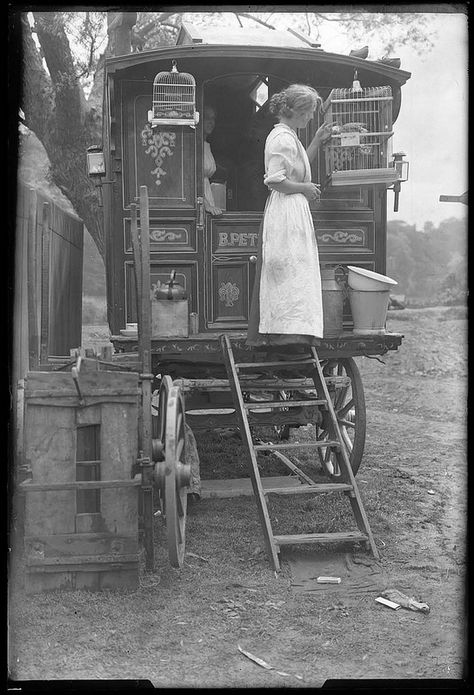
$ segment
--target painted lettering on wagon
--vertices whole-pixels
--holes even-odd
[[[251,247],[256,248],[257,245],[258,233],[236,232],[218,232],[218,248],[239,247]]]

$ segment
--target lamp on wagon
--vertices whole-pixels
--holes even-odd
[[[172,71],[161,71],[155,76],[153,84],[153,98],[152,109],[148,113],[148,120],[152,127],[159,125],[189,125],[193,127],[199,123],[199,114],[196,109],[195,93],[196,89],[195,80],[191,74],[178,71],[176,61],[172,60]]]
[[[92,146],[87,149],[87,172],[94,184],[98,188],[99,194],[99,206],[102,206],[102,179],[105,175],[105,159],[104,154],[101,148],[97,146]]]
[[[403,159],[407,155],[403,152],[397,152],[392,155],[393,160],[391,165],[395,170],[397,174],[397,179],[394,183],[392,189],[394,192],[394,212],[398,212],[399,195],[401,187],[401,183],[408,181],[409,162]]]

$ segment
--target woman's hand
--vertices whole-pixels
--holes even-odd
[[[315,136],[315,140],[319,141],[319,145],[326,143],[331,137],[334,134],[333,129],[338,124],[335,122],[331,123],[323,123],[316,132]]]
[[[206,211],[210,213],[213,216],[220,216],[224,213],[221,209],[216,206],[212,205],[206,201],[204,201],[204,206]]]
[[[301,184],[302,188],[301,191],[308,201],[319,200],[321,191],[320,190],[320,186],[316,184],[311,182]]]

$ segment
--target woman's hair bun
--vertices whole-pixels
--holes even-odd
[[[313,108],[314,109],[320,106],[322,101],[317,91],[312,86],[301,84],[293,84],[272,96],[269,103],[269,112],[276,116],[292,117],[295,113]]]

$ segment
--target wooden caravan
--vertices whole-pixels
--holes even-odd
[[[263,151],[265,138],[275,122],[268,112],[268,100],[273,93],[296,81],[314,86],[326,102],[338,91],[351,90],[355,76],[366,93],[390,93],[390,101],[379,101],[383,115],[391,108],[383,127],[395,124],[401,104],[401,88],[411,74],[386,64],[328,52],[312,46],[288,32],[258,30],[256,34],[242,30],[211,32],[209,43],[204,29],[199,36],[194,29],[183,27],[176,46],[115,57],[106,61],[104,152],[106,156],[107,182],[104,186],[104,206],[107,246],[107,275],[109,322],[117,348],[128,350],[133,347],[119,333],[129,322],[136,322],[136,300],[134,282],[130,206],[138,200],[140,186],[148,186],[150,210],[151,283],[165,282],[173,268],[189,299],[189,312],[197,315],[198,333],[203,336],[222,331],[246,331],[253,279],[258,231],[268,191],[263,184]],[[352,185],[333,185],[327,167],[328,153],[322,152],[313,169],[313,181],[323,184],[322,200],[312,206],[322,265],[355,264],[384,274],[386,262],[386,220],[387,188],[397,177],[386,177],[390,163],[385,152],[380,170],[385,174],[379,185],[377,176],[348,182]],[[149,111],[155,109],[157,75],[171,72],[175,65],[179,75],[193,76],[195,111],[185,124],[177,118],[149,120]],[[218,113],[215,129],[210,140],[224,192],[225,212],[218,219],[203,211],[203,110],[206,103],[214,105]],[[308,143],[324,116],[321,112],[299,136],[304,143]],[[365,148],[380,149],[373,134]],[[350,311],[346,305],[345,325],[350,327]],[[332,149],[340,149],[335,136]],[[195,123],[196,111],[201,120]]]
[[[187,428],[238,427],[248,453],[250,474],[269,557],[277,571],[281,544],[363,541],[378,556],[355,480],[364,449],[366,421],[363,385],[354,357],[380,355],[400,347],[402,336],[379,328],[356,329],[344,285],[354,271],[383,279],[386,265],[386,212],[388,187],[394,189],[396,205],[404,170],[403,154],[390,152],[392,132],[401,104],[401,88],[410,76],[394,61],[370,61],[354,56],[329,53],[290,32],[213,29],[202,33],[183,25],[176,45],[107,59],[105,70],[104,136],[105,179],[103,183],[108,313],[116,361],[139,372],[142,388],[139,446],[144,496],[142,509],[148,569],[153,567],[153,490],[159,497],[166,522],[170,560],[175,567],[183,563],[187,492],[191,474],[186,452]],[[263,183],[265,139],[275,123],[268,110],[270,96],[291,83],[306,83],[317,89],[325,106],[298,136],[307,145],[324,119],[340,119],[339,127],[313,164],[312,180],[322,186],[321,200],[311,205],[322,267],[325,335],[304,361],[262,361],[262,355],[245,343],[256,266],[257,240],[268,191]],[[339,490],[347,494],[358,528],[357,533],[273,535],[256,454],[271,448],[298,478],[297,495]],[[314,457],[331,483],[318,483],[281,451],[302,445],[288,442],[292,427],[310,423],[315,426]],[[214,217],[204,209],[204,113],[207,105],[217,112],[216,126],[209,139],[217,166],[212,182],[223,214]],[[257,441],[254,428],[272,425],[277,441],[272,444]]]

